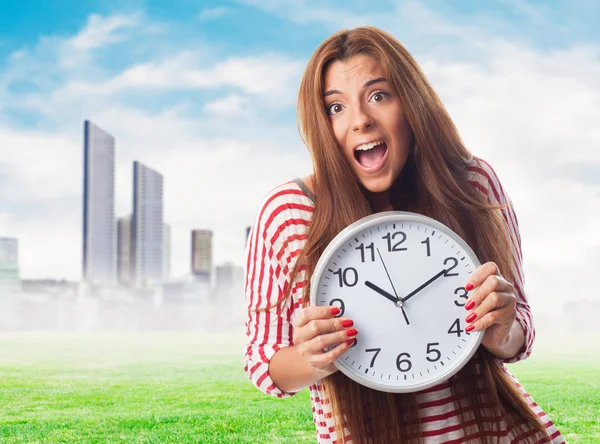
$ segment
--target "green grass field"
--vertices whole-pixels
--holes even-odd
[[[304,391],[289,399],[281,400],[262,394],[251,385],[242,369],[243,337],[230,335],[190,334],[133,334],[65,335],[51,334],[0,334],[0,443],[11,443],[311,443],[316,441],[308,393]],[[593,345],[575,349],[566,342],[561,347],[541,348],[532,358],[511,368],[535,399],[550,415],[570,443],[600,443],[600,348],[597,341],[589,341]],[[561,348],[569,353],[558,353]]]

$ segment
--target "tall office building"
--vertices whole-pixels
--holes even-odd
[[[212,266],[212,231],[208,230],[192,230],[191,271],[198,281],[210,282]]]
[[[163,279],[166,283],[170,280],[171,260],[171,229],[168,224],[164,224],[163,241],[163,259],[164,257],[163,265]]]
[[[219,290],[225,290],[230,289],[236,287],[242,286],[244,279],[244,274],[243,267],[237,266],[230,262],[227,262],[224,264],[216,267],[216,285]]]
[[[135,160],[133,171],[133,206],[132,229],[132,262],[131,266],[133,283],[136,288],[144,288],[163,282],[163,247],[164,220],[163,215],[163,175]]]
[[[115,180],[115,138],[86,119],[84,123],[84,169],[83,212],[83,279],[89,283],[96,284],[113,284],[115,279],[116,259],[116,244],[114,206],[115,194],[114,184]]]
[[[131,264],[132,244],[131,227],[132,215],[117,219],[117,278],[119,283],[128,287],[131,283]]]
[[[19,275],[18,256],[18,240],[14,238],[0,237],[0,296],[17,293],[21,290],[21,283]]]

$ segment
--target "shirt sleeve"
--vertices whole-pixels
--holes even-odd
[[[481,159],[479,159],[482,171],[487,178],[487,192],[488,202],[495,205],[506,205],[501,211],[508,232],[514,267],[513,272],[514,276],[514,280],[513,284],[515,288],[517,298],[516,307],[516,318],[524,330],[525,338],[525,343],[522,349],[513,358],[507,359],[498,358],[499,361],[505,363],[514,363],[525,359],[529,357],[531,353],[535,337],[535,330],[531,310],[526,298],[524,290],[524,280],[521,241],[517,217],[512,202],[502,186],[493,168],[487,163]]]
[[[284,295],[289,283],[290,267],[282,267],[279,259],[281,255],[273,246],[280,243],[275,241],[275,236],[283,239],[286,235],[286,224],[281,222],[286,207],[272,194],[264,199],[254,224],[250,232],[246,246],[245,287],[245,299],[248,310],[246,325],[247,343],[244,358],[244,368],[253,384],[263,392],[280,398],[292,396],[296,392],[286,392],[279,389],[272,380],[269,370],[270,358],[281,348],[293,345],[291,320],[293,303],[288,300],[277,303]]]

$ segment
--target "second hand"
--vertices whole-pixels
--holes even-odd
[[[395,304],[401,308],[401,309],[407,325],[410,325],[407,315],[403,307],[403,299],[399,297],[396,291],[393,283],[381,254],[379,248],[377,248],[377,251],[381,261],[384,267],[386,274],[394,292],[394,294],[398,300],[399,301]]]

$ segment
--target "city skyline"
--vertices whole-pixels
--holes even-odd
[[[223,3],[208,1],[202,7],[178,0],[160,8],[157,2],[86,3],[60,2],[30,8],[14,1],[0,20],[0,150],[3,154],[0,177],[0,235],[19,239],[20,277],[80,279],[82,258],[81,237],[82,170],[81,121],[89,119],[115,136],[118,147],[115,160],[115,214],[121,217],[131,213],[130,185],[132,161],[139,159],[167,177],[164,212],[171,228],[172,277],[189,273],[190,232],[198,227],[213,230],[214,263],[232,262],[243,266],[245,227],[253,223],[262,198],[276,185],[311,173],[311,159],[296,129],[295,110],[299,82],[309,56],[326,37],[337,30],[362,25],[377,26],[395,35],[413,54],[449,112],[468,149],[492,164],[514,204],[520,227],[525,271],[525,290],[535,312],[550,312],[572,300],[600,300],[593,282],[600,263],[600,239],[595,228],[600,217],[600,153],[597,149],[600,94],[600,32],[596,23],[600,7],[597,2],[492,1],[488,2],[346,2],[342,12],[333,2],[301,0],[292,4],[248,0]]]
[[[127,287],[142,289],[169,281],[170,263],[170,228],[164,218],[164,178],[161,173],[138,160],[133,161],[132,182],[132,212],[126,216],[116,217],[114,209],[115,191],[114,163],[116,148],[116,138],[86,118],[84,122],[84,144],[83,225],[82,245],[83,249],[82,280],[95,285],[110,285],[117,283]],[[191,259],[190,274],[210,284],[213,272],[212,253],[212,230],[193,229],[190,247]],[[215,272],[232,268],[233,264],[227,262],[220,266],[214,265]],[[0,238],[0,241],[15,242],[14,249],[16,253],[16,239]],[[12,265],[12,261],[4,260],[8,270]],[[16,265],[18,278],[17,253],[13,261]],[[251,228],[246,227],[246,241]],[[222,271],[223,276],[232,271]]]
[[[147,175],[154,176],[150,186],[151,190],[158,181],[162,199],[162,175],[138,160],[133,161],[133,208],[126,216],[116,216],[115,200],[123,198],[122,194],[128,191],[122,188],[117,196],[115,180],[116,137],[90,120],[86,118],[83,122],[83,201],[82,206],[81,269],[80,278],[60,275],[42,275],[28,278],[32,280],[69,281],[86,281],[96,284],[107,284],[124,283],[121,279],[119,261],[123,260],[125,254],[129,255],[126,267],[130,268],[126,278],[129,285],[141,285],[135,280],[138,273],[134,269],[142,264],[134,258],[136,253],[132,245],[120,252],[119,247],[125,247],[125,242],[119,242],[119,233],[126,228],[120,226],[128,223],[128,231],[132,229],[137,197],[142,194],[142,189],[136,189],[136,183]],[[168,282],[171,263],[170,226],[163,221],[163,233],[158,238],[159,243],[167,254],[152,273],[164,275],[163,281]],[[211,270],[208,274],[209,280],[217,271],[217,267],[241,267],[227,259],[219,264],[212,262],[212,241],[208,244],[211,250],[207,257]],[[191,228],[192,240],[189,249],[193,257],[199,250],[193,241],[195,232],[214,232],[207,228]],[[195,274],[193,262],[188,269],[179,274],[179,278]],[[240,247],[243,251],[251,226],[245,225],[245,236]],[[129,243],[133,242],[135,237],[129,233]],[[92,260],[94,250],[97,257],[95,261]],[[100,212],[101,219],[93,217]],[[162,218],[162,203],[159,210]],[[163,238],[167,232],[169,237]]]
[[[141,288],[169,281],[170,257],[170,227],[165,221],[163,210],[163,175],[137,160],[133,161],[132,188],[132,212],[126,216],[116,217],[114,208],[115,194],[114,162],[116,149],[116,138],[86,118],[83,127],[83,163],[82,244],[82,267],[81,280],[94,285],[112,285],[117,283],[126,287]],[[237,268],[230,261],[217,266],[212,261],[212,230],[202,229],[192,229],[190,247],[191,260],[189,274],[210,283],[213,273],[230,276],[232,267]],[[4,286],[1,293],[16,291],[20,288],[18,238],[0,237],[0,283]],[[65,278],[48,276],[43,278],[58,281]],[[251,227],[245,228],[246,242]]]

